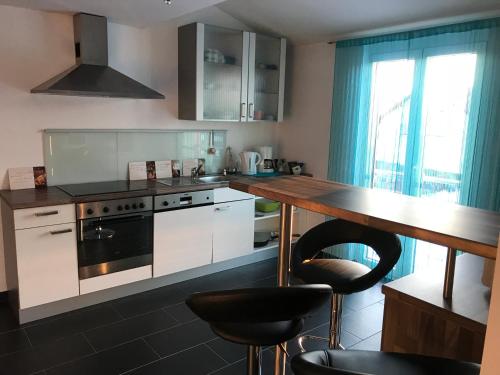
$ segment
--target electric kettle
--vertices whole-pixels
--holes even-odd
[[[255,175],[257,172],[257,166],[262,160],[262,158],[260,154],[256,152],[246,151],[240,153],[241,163],[241,168],[242,174],[247,175]]]

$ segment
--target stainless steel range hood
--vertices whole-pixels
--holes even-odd
[[[164,95],[119,72],[108,66],[107,18],[103,17],[81,13],[74,15],[74,30],[76,65],[31,90],[32,93],[38,93],[79,96],[110,97],[139,98],[148,99],[165,99]]]

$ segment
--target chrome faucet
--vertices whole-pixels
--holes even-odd
[[[199,164],[197,168],[192,168],[191,171],[191,177],[193,180],[197,178],[195,177],[198,177],[200,171],[203,166],[203,164]]]

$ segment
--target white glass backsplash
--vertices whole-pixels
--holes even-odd
[[[213,131],[213,146],[217,150],[215,155],[208,154],[211,134],[210,130],[199,131],[123,130],[83,130],[49,129],[44,132],[44,159],[47,172],[49,185],[106,181],[128,179],[128,163],[132,161],[167,160],[179,160],[195,158],[205,158],[205,169],[207,173],[216,173],[221,171],[223,167],[224,153],[226,142],[226,131]]]

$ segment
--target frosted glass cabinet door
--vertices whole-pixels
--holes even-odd
[[[248,97],[248,121],[282,121],[283,115],[284,84],[285,74],[286,40],[282,38],[277,38],[254,33],[250,33],[249,66]]]
[[[203,120],[246,121],[247,111],[248,50],[249,33],[215,26],[204,25],[203,50]]]
[[[282,121],[283,109],[286,45],[285,39],[198,23],[193,23],[179,27],[178,32],[178,113],[179,119],[200,121],[205,120],[248,122],[246,121]]]

